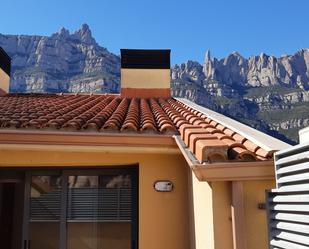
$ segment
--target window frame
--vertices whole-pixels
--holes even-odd
[[[60,175],[61,179],[61,191],[59,233],[59,249],[67,249],[67,206],[68,202],[67,198],[68,190],[68,176],[73,175],[93,175],[116,174],[128,174],[131,176],[132,190],[131,224],[131,249],[138,249],[138,236],[139,232],[138,228],[139,220],[139,169],[138,164],[127,166],[100,166],[96,167],[92,166],[87,168],[83,167],[68,167],[46,168],[26,169],[25,174],[24,206],[23,223],[23,249],[31,249],[30,247],[31,242],[29,236],[29,226],[30,222],[29,218],[30,214],[30,200],[31,182],[32,176],[36,176],[40,175],[43,176]]]

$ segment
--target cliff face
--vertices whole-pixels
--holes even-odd
[[[12,58],[12,80],[10,90],[14,92],[64,92],[85,91],[100,92],[104,91],[115,92],[119,91],[120,63],[119,57],[109,52],[105,48],[101,47],[97,44],[92,36],[88,25],[84,24],[79,30],[72,34],[67,30],[63,28],[58,32],[49,37],[41,36],[9,35],[0,35],[0,44]]]
[[[294,141],[298,138],[297,131],[301,128],[309,125],[309,49],[302,49],[295,54],[282,56],[278,58],[264,54],[247,58],[242,57],[239,53],[235,52],[222,59],[211,58],[210,51],[206,52],[204,64],[201,64],[190,60],[179,65],[174,65],[171,71],[172,89],[174,97],[185,97],[202,105],[251,125],[256,128],[281,138],[280,132]],[[0,33],[0,44],[12,58],[12,78],[10,92],[119,92],[120,72],[120,58],[97,44],[87,24],[83,24],[81,28],[72,34],[64,28],[50,36],[4,35]]]
[[[234,52],[225,58],[220,60],[215,59],[211,59],[209,50],[206,53],[203,71],[207,80],[215,80],[230,85],[235,84],[243,86],[261,87],[274,86],[279,86],[298,87],[302,89],[309,89],[309,49],[302,49],[292,56],[287,55],[277,58],[273,56],[269,56],[263,53],[258,56],[252,56],[247,59],[243,58],[239,53]]]
[[[207,106],[218,111],[252,125],[261,130],[270,132],[271,130],[285,134],[286,136],[295,141],[297,137],[297,132],[299,129],[309,125],[309,49],[302,49],[293,55],[287,55],[277,58],[273,56],[269,56],[263,53],[259,56],[252,56],[248,59],[242,57],[239,53],[235,52],[220,60],[211,58],[209,50],[206,52],[204,64],[202,65],[197,62],[189,61],[180,65],[175,65],[172,70],[172,74],[173,92],[174,96],[187,97],[194,101]],[[191,86],[190,91],[187,86]],[[204,101],[206,97],[209,101]]]

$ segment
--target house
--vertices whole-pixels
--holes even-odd
[[[173,98],[170,93],[170,50],[121,50],[121,94],[83,94],[8,94],[6,88],[2,88],[3,95],[0,99],[0,150],[1,248],[50,249],[96,249],[100,248],[125,249],[186,249],[190,248],[205,249],[259,249],[267,247],[267,227],[265,205],[265,190],[275,187],[273,161],[273,153],[290,146],[278,140],[220,114],[186,100]]]
[[[309,187],[308,182],[309,160],[309,126],[299,131],[300,144],[275,153],[275,162],[276,188],[273,189],[267,192],[267,201],[269,240],[269,248],[273,249],[278,247],[286,249],[295,248],[309,248],[309,242],[308,230],[309,226]]]

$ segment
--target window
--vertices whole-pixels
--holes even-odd
[[[47,173],[41,172],[32,172],[28,174],[26,185],[29,184],[29,196],[25,204],[27,207],[25,213],[24,240],[27,245],[31,244],[31,249],[85,249],[133,249],[137,248],[137,209],[138,205],[137,200],[137,166],[124,169],[104,169],[97,171],[71,171],[51,172]]]

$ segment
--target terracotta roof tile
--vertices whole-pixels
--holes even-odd
[[[176,134],[177,132],[177,130],[173,123],[169,118],[162,108],[155,99],[150,99],[150,103],[151,109],[153,113],[158,127],[160,132],[167,134]]]
[[[201,127],[196,125],[188,124],[183,124],[182,126],[181,124],[179,131],[181,135],[183,141],[184,139],[185,141],[185,133],[186,129],[200,129]]]
[[[268,158],[268,159],[273,157],[273,151],[267,151],[261,148],[260,148],[255,152],[258,157]]]
[[[202,128],[189,128],[184,130],[184,141],[187,146],[189,146],[190,141],[191,137],[191,135],[196,134],[201,134],[199,135],[206,134],[210,134],[206,129]]]
[[[226,161],[228,157],[227,152],[228,146],[219,140],[215,140],[211,139],[212,140],[198,140],[196,143],[195,153],[196,157],[201,163],[204,162],[211,162],[211,163],[215,162],[219,162]]]
[[[119,98],[115,98],[111,99],[110,98],[106,98],[106,99],[102,104],[100,107],[100,110],[94,117],[87,121],[83,128],[88,129],[100,130],[108,119],[112,114],[113,112],[117,107],[120,101],[120,99]],[[106,103],[109,102],[108,104]]]
[[[223,131],[228,128],[220,124],[219,123],[216,127],[218,130]]]
[[[209,122],[211,123],[210,124],[214,126],[215,127],[219,124],[215,121],[213,120]]]
[[[260,147],[249,140],[246,140],[243,144],[247,149],[253,152],[256,152]]]
[[[257,159],[254,153],[242,147],[235,146],[237,147],[230,148],[228,151],[229,158],[236,160],[251,161],[255,161]]]
[[[214,162],[228,160],[267,160],[273,157],[273,152],[265,150],[246,138],[202,113],[172,98],[152,98],[148,99],[142,98],[122,98],[118,95],[98,94],[17,94],[10,94],[0,97],[0,129],[50,129],[75,131],[110,132],[136,133],[175,134],[180,134],[186,145],[200,162]]]
[[[195,120],[190,121],[195,125],[208,124],[201,118],[199,118]]]
[[[128,109],[128,113],[122,126],[121,131],[126,132],[137,132],[139,128],[139,103],[137,99],[135,98],[131,100],[130,105]]]
[[[145,99],[141,99],[140,102],[140,111],[141,115],[140,120],[140,130],[143,132],[151,133],[155,133],[158,131],[156,125],[154,117],[152,112],[148,103]]]
[[[221,139],[223,142],[229,146],[229,148],[238,147],[246,148],[245,147],[243,144],[236,141],[233,138],[229,137],[225,137]]]
[[[223,132],[227,135],[231,137],[235,134],[236,134],[236,132],[231,130],[232,129],[226,128],[228,129],[224,129]]]
[[[216,136],[213,135],[208,133],[203,133],[205,134],[192,134],[190,137],[189,144],[188,148],[189,147],[191,151],[195,154],[196,150],[196,142],[199,140],[209,140],[213,139],[215,140],[217,139]]]
[[[218,132],[218,130],[212,126],[203,127],[206,129],[204,130],[208,130],[206,131],[213,134]]]
[[[114,131],[119,131],[123,123],[127,113],[129,105],[129,101],[127,98],[123,98],[120,103],[110,117],[105,123],[101,129],[101,131],[105,131],[109,130]]]
[[[198,125],[206,129],[207,128],[214,129],[214,126],[206,122],[203,122]]]
[[[214,132],[213,135],[215,135],[218,139],[222,140],[225,139],[229,139],[231,138],[227,135],[223,133],[219,132]]]
[[[236,133],[232,136],[232,138],[241,143],[244,143],[247,139],[241,135]]]

